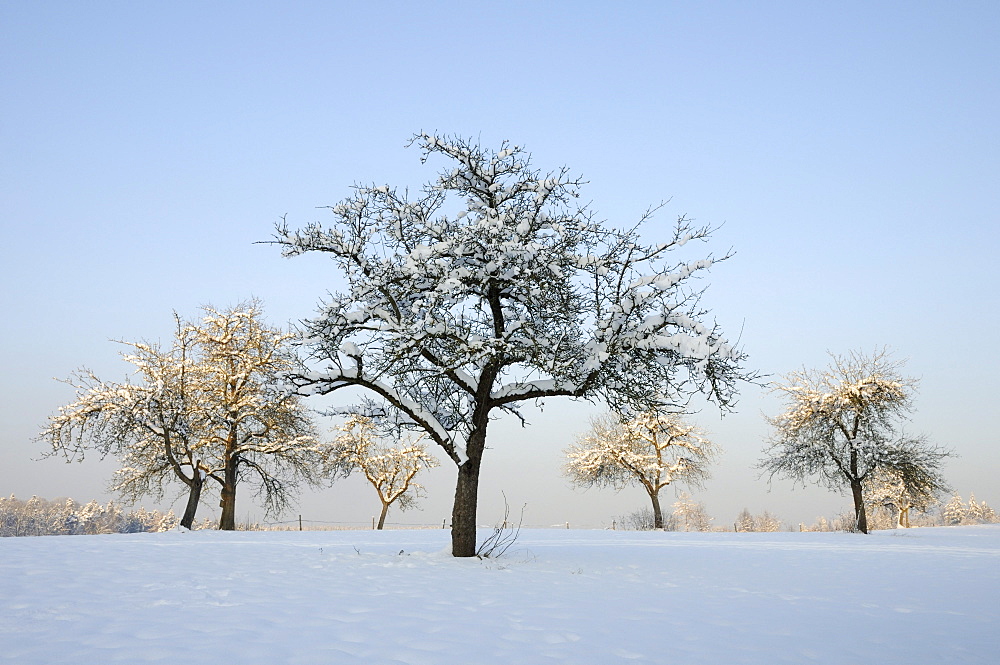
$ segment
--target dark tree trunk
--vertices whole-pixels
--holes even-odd
[[[236,512],[236,493],[238,466],[239,461],[237,456],[234,455],[227,460],[225,471],[224,483],[221,490],[221,500],[220,505],[222,510],[219,527],[220,530],[236,530],[235,518]]]
[[[379,531],[383,529],[389,505],[388,503],[383,502],[380,516],[378,522],[377,528]]]
[[[452,518],[452,554],[456,557],[471,557],[476,555],[478,488],[482,456],[485,445],[488,420],[488,412],[483,411],[474,416],[477,425],[467,441],[467,461],[458,467],[458,472]]]
[[[868,534],[868,528],[862,488],[861,482],[852,480],[851,487],[854,504],[857,528],[861,533]]]
[[[661,530],[664,528],[661,508],[659,499],[658,492],[650,491],[649,494],[652,505],[654,523],[653,528],[657,530]]]
[[[471,557],[476,555],[478,487],[480,467],[480,460],[469,460],[458,468],[458,475],[452,517],[452,554],[456,557]]]
[[[850,453],[849,464],[850,474],[848,478],[851,487],[854,504],[857,528],[862,533],[867,534],[868,530],[866,514],[864,503],[862,483],[859,478],[858,457],[857,449],[853,440],[850,443]]]
[[[185,511],[179,525],[190,530],[193,525],[197,508],[199,503],[204,480],[202,478],[198,469],[194,469],[193,478],[188,482],[189,490],[189,495]]]

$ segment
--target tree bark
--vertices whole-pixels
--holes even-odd
[[[452,554],[456,557],[471,557],[476,555],[476,538],[478,491],[478,486],[481,460],[470,459],[458,468],[458,473],[452,518]]]
[[[853,438],[850,441],[850,447],[849,468],[850,474],[848,477],[851,487],[854,504],[857,528],[861,533],[868,534],[868,530],[866,512],[864,502],[862,482],[859,478],[858,459],[858,453]],[[857,421],[853,429],[856,435],[858,427]]]
[[[188,482],[189,490],[189,494],[187,504],[182,518],[180,524],[183,528],[191,529],[193,525],[197,508],[199,503],[204,480],[201,476],[199,470],[195,468],[193,474],[193,478]]]
[[[651,500],[653,513],[654,524],[653,528],[656,530],[661,530],[664,528],[661,508],[658,493],[650,491],[649,494]]]
[[[377,530],[382,530],[384,526],[385,521],[388,509],[389,509],[389,503],[383,502],[380,516],[378,521]]]
[[[236,530],[235,518],[236,512],[236,492],[238,465],[239,461],[237,456],[234,455],[228,459],[225,470],[224,483],[221,490],[221,515],[219,527],[220,530]]]
[[[484,405],[488,398],[488,393],[479,396],[479,403],[473,414],[473,427],[466,444],[467,461],[458,466],[455,496],[452,517],[452,556],[457,557],[471,557],[476,555],[478,492],[478,486],[483,452],[485,447],[489,417],[489,407]],[[480,391],[492,383],[492,379],[486,380],[480,379]]]
[[[857,528],[861,533],[868,534],[868,528],[861,481],[851,480],[851,487],[854,504]]]

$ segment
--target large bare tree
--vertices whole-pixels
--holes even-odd
[[[725,409],[733,404],[744,358],[705,317],[693,279],[719,259],[683,259],[682,248],[689,242],[707,240],[711,231],[682,217],[666,228],[656,228],[656,241],[643,241],[639,228],[651,220],[652,210],[638,223],[623,227],[600,224],[588,207],[577,204],[581,182],[565,168],[544,174],[531,167],[528,153],[505,141],[496,152],[461,138],[421,134],[412,139],[426,159],[442,159],[446,166],[416,194],[382,185],[356,187],[353,196],[330,208],[331,224],[314,223],[296,231],[280,223],[276,239],[288,257],[317,250],[331,256],[347,280],[347,291],[332,296],[304,331],[314,370],[294,377],[301,395],[314,395],[361,387],[370,397],[341,410],[373,418],[381,425],[418,429],[442,449],[458,470],[452,517],[452,551],[455,556],[475,556],[478,484],[489,424],[501,412],[523,418],[520,405],[551,397],[601,399],[617,412],[638,412],[686,402],[692,393],[702,392]]]
[[[567,460],[564,471],[574,484],[583,487],[612,487],[618,491],[627,486],[637,484],[643,487],[651,501],[655,530],[664,528],[659,495],[662,489],[674,482],[681,482],[697,486],[708,477],[708,466],[715,453],[714,446],[695,426],[685,422],[681,414],[667,413],[645,413],[624,421],[612,414],[593,419],[589,430],[579,438],[575,444],[566,450]]]
[[[912,410],[916,380],[900,374],[901,362],[893,360],[886,349],[868,355],[855,351],[845,356],[832,355],[832,363],[825,371],[803,370],[788,374],[773,388],[785,398],[786,411],[768,420],[775,431],[759,467],[772,478],[776,475],[788,477],[804,484],[809,477],[825,487],[851,491],[857,528],[864,533],[868,532],[864,492],[865,482],[879,471],[890,473],[915,494],[931,494],[948,489],[939,468],[950,452],[928,442],[925,438],[906,436],[901,425]]]

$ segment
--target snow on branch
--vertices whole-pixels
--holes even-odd
[[[492,408],[515,410],[516,402],[557,395],[603,399],[616,408],[634,412],[683,401],[699,391],[725,408],[733,407],[739,381],[754,377],[743,369],[744,354],[730,344],[700,306],[702,291],[690,286],[697,277],[727,257],[681,257],[693,240],[707,240],[712,230],[679,217],[665,238],[651,244],[640,237],[662,205],[651,208],[638,224],[623,229],[598,222],[589,207],[578,202],[583,181],[564,168],[544,173],[534,168],[525,149],[505,141],[494,151],[459,137],[421,133],[412,138],[424,162],[444,162],[437,176],[416,192],[382,185],[356,186],[351,196],[327,209],[331,219],[292,231],[283,220],[274,239],[288,257],[314,250],[329,254],[347,279],[346,291],[332,295],[315,318],[305,323],[301,339],[313,368],[293,378],[299,394],[325,394],[354,385],[367,389],[402,411],[461,465],[469,458],[463,449]]]
[[[804,484],[810,477],[828,488],[852,491],[859,530],[867,533],[867,518],[864,502],[864,486],[875,476],[887,473],[901,479],[914,496],[945,491],[947,485],[940,473],[940,465],[951,453],[926,441],[923,437],[910,437],[903,434],[901,424],[911,412],[916,381],[900,374],[901,362],[893,360],[885,348],[868,355],[856,351],[844,356],[832,356],[831,366],[824,370],[803,370],[790,373],[773,388],[786,399],[786,410],[769,420],[774,429],[771,442],[758,466],[771,477],[784,476]]]

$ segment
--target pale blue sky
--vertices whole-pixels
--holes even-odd
[[[678,213],[721,226],[710,249],[737,251],[734,259],[713,269],[705,303],[750,355],[751,366],[771,375],[826,363],[825,352],[890,345],[922,381],[912,428],[961,453],[946,469],[957,490],[1000,504],[1000,417],[994,393],[1000,371],[997,249],[1000,244],[1000,5],[994,2],[548,3],[240,3],[0,2],[0,201],[3,223],[0,343],[0,495],[101,498],[110,467],[30,461],[41,451],[30,437],[73,392],[53,380],[85,364],[106,379],[122,379],[127,369],[109,339],[166,338],[173,310],[191,316],[202,303],[231,304],[255,294],[276,324],[306,317],[338,277],[320,256],[286,260],[263,241],[283,214],[293,226],[324,218],[316,207],[337,203],[355,181],[417,186],[433,174],[404,143],[417,130],[434,130],[526,145],[542,169],[567,165],[592,183],[583,191],[610,223],[630,223],[650,204],[673,197],[659,222],[667,226]],[[497,428],[484,467],[483,520],[490,520],[502,488],[514,504],[528,502],[528,522],[600,524],[645,502],[642,491],[573,493],[558,475],[559,452],[583,426],[589,409],[551,401],[533,429]],[[749,387],[738,413],[721,420],[709,410],[697,417],[727,452],[706,490],[696,494],[723,523],[745,506],[801,522],[847,509],[847,498],[777,483],[770,494],[751,468],[768,431],[759,412],[779,408],[764,391]],[[374,497],[354,483],[303,497],[303,512],[319,520],[368,519]],[[453,470],[446,466],[429,479],[425,511],[405,518],[439,523],[450,506]],[[244,492],[240,513],[253,510]]]

